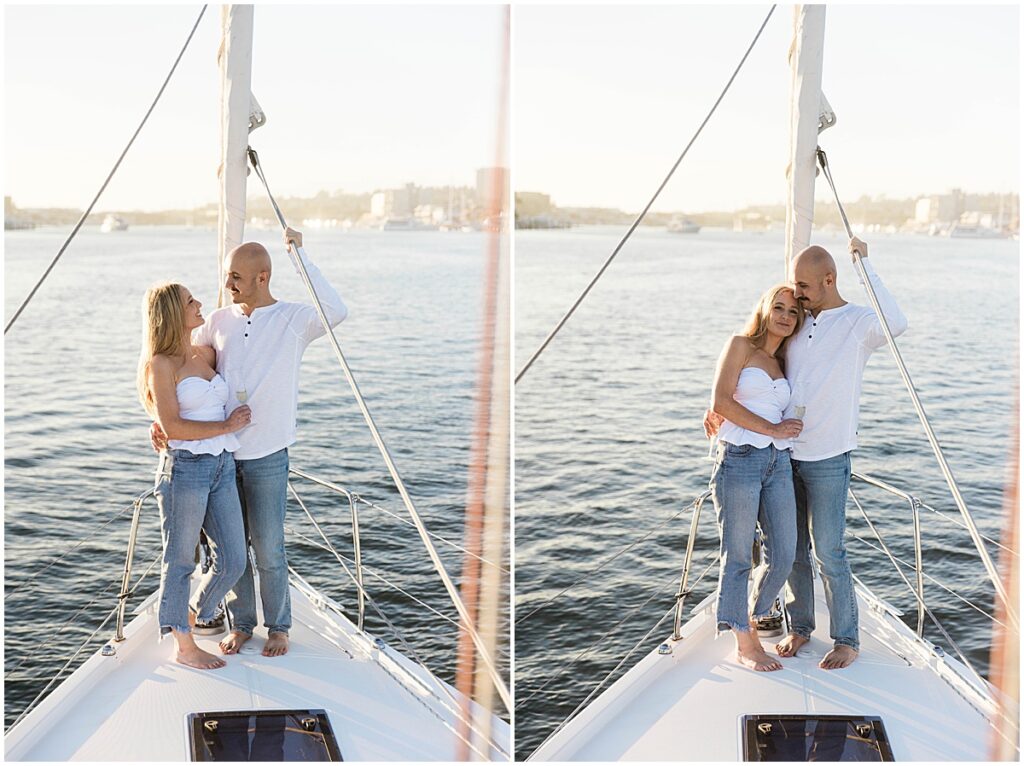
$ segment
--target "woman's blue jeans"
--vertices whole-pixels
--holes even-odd
[[[734,445],[723,442],[719,445],[717,458],[710,484],[721,536],[719,593],[716,609],[718,631],[730,629],[745,632],[750,630],[750,620],[766,616],[789,575],[794,559],[796,543],[796,509],[789,450],[779,450],[771,445],[761,449],[748,445]],[[767,566],[760,569],[749,600],[747,585],[752,566],[752,549],[758,523],[764,535],[763,554]]]
[[[289,457],[286,448],[261,458],[236,461],[237,486],[242,505],[246,536],[251,545],[259,575],[260,593],[265,625],[269,633],[288,633],[291,626],[291,610],[284,533],[284,525],[288,488]],[[256,594],[252,563],[247,556],[244,571],[229,595],[226,603],[233,630],[251,635],[257,623]]]
[[[235,465],[231,453],[196,455],[185,450],[171,450],[157,478],[156,495],[160,513],[163,548],[160,597],[158,618],[162,635],[173,630],[185,633],[190,632],[188,613],[191,608],[199,620],[209,621],[214,618],[217,606],[245,569],[246,560],[242,515],[235,480]],[[190,578],[196,566],[195,555],[201,529],[205,531],[213,557],[212,565],[201,579],[193,600],[189,602]]]

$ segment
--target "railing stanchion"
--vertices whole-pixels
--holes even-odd
[[[925,617],[924,583],[922,545],[920,519],[920,502],[915,496],[910,496],[909,501],[912,513],[914,532],[916,579],[918,599],[918,622],[917,633],[918,637],[923,637]]]
[[[124,641],[124,620],[128,597],[130,593],[129,588],[133,561],[142,505],[147,493],[136,498],[133,504],[133,514],[127,551],[123,574],[122,583],[119,596],[115,633],[112,641],[119,642]]]
[[[681,636],[682,615],[687,592],[688,579],[702,506],[712,491],[707,490],[694,501],[694,506],[683,569],[681,577],[679,591],[676,596],[676,602],[673,635],[673,640],[679,640]]]
[[[348,496],[351,512],[354,553],[358,591],[358,619],[357,626],[360,631],[363,631],[365,610],[365,595],[361,559],[361,548],[358,515],[356,499],[350,494]]]

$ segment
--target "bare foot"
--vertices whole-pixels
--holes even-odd
[[[270,657],[285,655],[288,651],[289,647],[288,634],[280,632],[270,633],[262,651],[262,655]]]
[[[826,654],[820,662],[819,667],[826,669],[837,669],[846,667],[853,663],[860,652],[847,645],[836,645],[836,646]]]
[[[228,636],[219,642],[219,646],[223,654],[236,654],[241,648],[252,636],[248,633],[237,631],[232,631]]]
[[[226,662],[212,654],[201,649],[197,646],[193,644],[192,646],[182,647],[178,648],[175,659],[179,663],[191,667],[199,669],[214,669],[224,667]]]
[[[768,655],[763,648],[755,628],[752,627],[751,631],[745,632],[734,631],[736,642],[736,658],[740,664],[756,671],[774,671],[782,669],[782,664]]]
[[[809,642],[809,639],[794,633],[790,633],[783,640],[776,644],[776,651],[780,657],[796,657],[798,651],[801,647]]]

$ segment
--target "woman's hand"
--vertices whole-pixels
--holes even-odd
[[[251,420],[251,408],[247,405],[242,405],[233,410],[225,422],[228,428],[229,433],[239,430],[250,424]]]
[[[796,419],[787,419],[773,426],[771,436],[782,439],[787,439],[796,438],[801,433],[803,425],[802,420]]]

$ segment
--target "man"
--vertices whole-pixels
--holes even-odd
[[[248,539],[252,547],[260,577],[260,595],[268,638],[261,653],[265,656],[279,656],[287,653],[291,614],[283,525],[287,498],[288,447],[295,442],[299,368],[306,345],[326,333],[314,307],[309,304],[278,301],[270,292],[272,261],[263,245],[252,242],[239,245],[228,256],[224,286],[232,298],[232,305],[214,311],[194,334],[194,343],[215,347],[217,372],[227,381],[231,395],[228,412],[244,402],[253,409],[252,424],[236,433],[241,447],[234,453],[237,485]],[[219,644],[223,653],[234,654],[252,637],[257,621],[255,588],[251,557],[245,571],[226,600],[233,631]],[[284,235],[286,244],[294,240],[297,252],[287,245],[293,259],[301,257],[332,328],[347,317],[347,306],[302,249],[302,234],[289,228]],[[154,446],[161,447],[166,439],[155,423],[153,431]]]
[[[823,247],[813,245],[798,253],[791,266],[795,297],[809,313],[799,334],[791,338],[786,348],[786,375],[794,392],[783,417],[803,419],[803,430],[792,446],[792,462],[797,511],[797,557],[788,580],[787,608],[791,633],[775,646],[780,657],[792,657],[808,642],[815,627],[811,543],[824,584],[830,619],[830,633],[834,646],[818,664],[826,670],[847,667],[856,659],[859,649],[858,614],[852,576],[845,547],[845,507],[851,472],[850,454],[857,445],[857,423],[863,371],[870,355],[888,342],[874,309],[849,303],[838,292],[835,260]],[[892,334],[897,337],[907,329],[907,321],[869,263],[867,245],[855,237],[848,244],[853,258],[860,257]],[[722,418],[710,411],[704,420],[707,435],[715,433]]]

